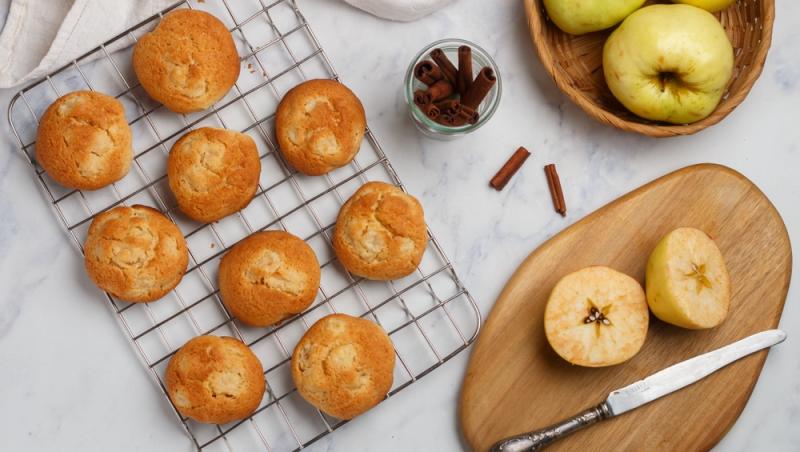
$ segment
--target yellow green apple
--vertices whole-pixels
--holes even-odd
[[[630,111],[643,118],[677,124],[691,123],[705,118],[713,112],[725,92],[733,71],[733,51],[731,43],[719,21],[709,12],[693,6],[680,4],[654,4],[640,9],[628,16],[606,41],[603,51],[603,68],[606,82],[614,96]]]
[[[561,30],[571,34],[578,35],[609,28],[617,24],[644,4],[645,0],[543,0],[544,5],[549,17]]]
[[[680,3],[692,5],[706,10],[711,12],[715,12],[720,11],[726,8],[737,1],[735,0],[671,0],[675,3]]]
[[[649,258],[646,269],[646,296],[651,311],[661,320],[687,329],[705,329],[719,325],[727,316],[730,304],[730,279],[722,254],[713,240],[702,231],[692,228],[679,228],[667,234],[656,246]]]

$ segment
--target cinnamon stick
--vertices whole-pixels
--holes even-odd
[[[447,126],[454,127],[458,126],[457,122],[458,120],[457,116],[446,112],[440,115],[438,122],[442,124]]]
[[[429,101],[426,103],[432,103],[450,97],[454,93],[455,89],[454,85],[445,79],[438,81],[428,88],[426,92],[427,96],[429,97]]]
[[[420,105],[419,107],[424,114],[430,119],[434,121],[438,119],[441,113],[440,109],[434,104],[428,103],[429,104]]]
[[[440,68],[433,61],[425,60],[417,64],[414,69],[414,76],[421,82],[429,86],[432,85],[444,77]]]
[[[462,105],[468,106],[475,110],[477,110],[479,106],[497,82],[497,78],[492,69],[488,67],[483,67],[468,90],[462,95],[461,100]]]
[[[442,101],[436,102],[436,105],[442,112],[446,112],[451,115],[456,115],[460,111],[462,107],[459,100],[455,99],[448,99]]]
[[[446,55],[442,49],[438,48],[432,51],[430,55],[433,60],[439,67],[445,79],[453,84],[457,84],[457,74],[458,72],[456,68]]]
[[[458,65],[457,88],[458,93],[463,96],[471,86],[473,82],[473,66],[472,51],[471,47],[465,45],[458,48]]]
[[[509,159],[491,180],[490,182],[490,186],[498,191],[502,190],[521,167],[530,155],[529,151],[523,147],[520,147]]]
[[[458,112],[459,117],[463,119],[465,123],[474,124],[478,122],[479,118],[479,113],[470,107],[465,105],[461,104]]]
[[[548,182],[548,185],[556,212],[565,217],[567,210],[563,193],[559,176],[558,175],[555,164],[549,164],[544,167]]]
[[[416,90],[414,93],[414,102],[418,107],[422,107],[424,105],[430,104],[431,102],[430,96],[428,95],[427,91],[421,90]]]

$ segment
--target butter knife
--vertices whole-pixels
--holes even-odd
[[[618,416],[692,384],[722,368],[748,355],[782,342],[786,339],[786,333],[780,330],[768,330],[748,337],[718,349],[676,364],[623,388],[611,392],[604,402],[576,416],[543,429],[505,439],[492,446],[489,452],[520,452],[538,451],[557,440],[588,426],[609,418]]]

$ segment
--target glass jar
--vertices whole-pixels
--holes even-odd
[[[496,64],[486,51],[476,44],[465,40],[452,38],[434,42],[420,51],[410,64],[405,77],[405,96],[410,112],[411,117],[417,129],[430,138],[441,140],[452,140],[464,136],[477,130],[489,121],[494,114],[499,104],[502,91],[502,83],[499,71]],[[414,91],[427,89],[426,85],[414,77],[414,69],[418,63],[424,60],[430,60],[430,52],[437,48],[441,48],[454,65],[458,67],[458,48],[464,45],[471,47],[473,63],[473,79],[483,67],[489,67],[494,71],[497,81],[483,101],[478,107],[479,119],[475,124],[467,124],[460,126],[448,126],[437,122],[427,117],[414,103]]]

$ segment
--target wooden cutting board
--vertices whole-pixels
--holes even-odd
[[[611,390],[630,384],[670,365],[778,325],[790,281],[792,261],[789,238],[781,217],[763,193],[743,175],[719,165],[703,164],[682,169],[639,188],[586,217],[540,246],[522,263],[503,289],[474,347],[461,393],[460,419],[464,435],[473,450],[483,451],[502,438],[551,425],[601,402]],[[664,234],[680,226],[698,227],[715,239],[726,260],[733,285],[730,315],[720,327],[704,331],[691,331],[668,325],[652,316],[647,339],[639,354],[628,362],[609,368],[590,369],[571,365],[554,353],[545,339],[542,313],[553,285],[565,274],[590,265],[606,265],[629,274],[644,284],[644,272],[649,253]],[[738,361],[698,383],[631,412],[576,433],[552,446],[552,450],[587,451],[679,451],[708,450],[720,440],[742,411],[764,364],[766,350]]]

